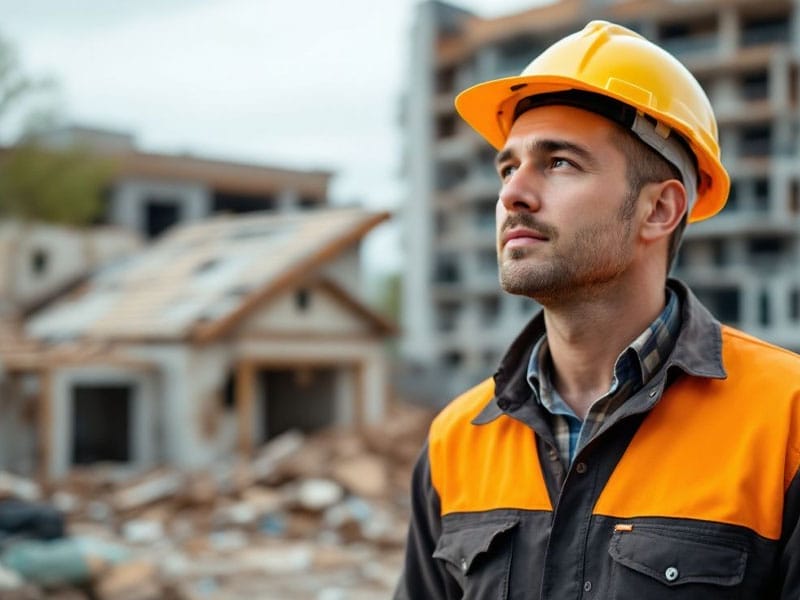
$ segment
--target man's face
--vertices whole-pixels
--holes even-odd
[[[634,238],[624,155],[613,144],[611,135],[615,125],[594,113],[566,106],[545,106],[525,112],[515,121],[504,147],[497,155],[497,171],[501,180],[501,188],[496,209],[498,244],[497,248],[501,285],[508,292],[532,297],[545,304],[567,299],[623,277],[634,254]]]

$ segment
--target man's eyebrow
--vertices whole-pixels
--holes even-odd
[[[505,148],[498,152],[496,156],[494,162],[496,168],[502,163],[506,162],[508,160],[513,157],[514,153],[510,148]]]
[[[534,140],[524,145],[527,154],[550,154],[556,152],[570,152],[589,164],[595,164],[596,160],[593,154],[585,147],[575,143],[560,139],[543,139],[539,140]],[[495,166],[498,166],[504,162],[514,157],[516,153],[512,148],[505,148],[496,155],[495,162]]]

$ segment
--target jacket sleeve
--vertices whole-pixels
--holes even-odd
[[[782,592],[780,596],[781,600],[788,600],[796,598],[800,587],[800,471],[794,477],[785,495],[782,538],[782,553],[780,559],[780,570],[781,574],[780,581]]]
[[[441,534],[440,500],[432,484],[428,448],[427,442],[418,459],[413,473],[411,495],[411,517],[406,548],[404,568],[394,595],[394,600],[441,600],[461,598],[462,593],[454,578],[446,571],[441,562],[432,556]]]

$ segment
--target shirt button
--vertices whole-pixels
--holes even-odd
[[[677,568],[673,567],[668,567],[665,571],[665,576],[666,580],[670,582],[674,582],[679,577],[679,572]]]
[[[554,462],[558,460],[560,458],[557,451],[556,450],[551,448],[548,452],[548,456],[550,460]]]
[[[465,558],[462,557],[460,563],[461,569],[465,574],[468,568],[468,564]]]
[[[583,462],[579,462],[578,464],[577,462],[575,469],[578,474],[582,474],[586,473],[587,469],[587,465]]]
[[[592,585],[591,581],[586,581],[583,586],[584,591],[586,592],[590,592],[592,589]]]

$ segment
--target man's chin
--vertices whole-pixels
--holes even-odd
[[[530,256],[532,253],[533,247],[520,247],[506,248],[504,252],[504,257],[508,260],[521,260]]]
[[[505,269],[500,272],[500,285],[505,292],[512,294],[533,297],[538,294],[547,291],[553,287],[551,282],[542,278],[541,274],[533,273],[526,270]]]

